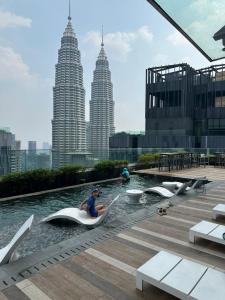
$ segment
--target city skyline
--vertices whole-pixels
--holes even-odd
[[[130,0],[109,2],[98,0],[94,3],[87,1],[72,1],[72,8],[71,13],[73,17],[75,30],[80,42],[80,49],[82,53],[82,62],[84,69],[84,86],[86,90],[86,121],[90,112],[88,108],[91,97],[91,89],[92,73],[101,37],[100,29],[102,22],[106,28],[105,41],[105,47],[110,59],[113,76],[115,98],[117,102],[115,114],[117,131],[138,130],[144,130],[145,86],[144,88],[145,68],[170,63],[188,62],[194,67],[210,65],[193,46],[189,43],[145,1]],[[59,1],[47,0],[43,3],[25,0],[17,1],[13,0],[9,1],[0,0],[0,118],[2,127],[10,127],[24,147],[29,139],[51,142],[52,96],[52,89],[54,77],[54,65],[57,60],[56,51],[59,47],[59,40],[65,25],[65,19],[68,13],[68,1]],[[116,17],[116,23],[114,17],[110,19],[109,14]],[[129,16],[126,12],[129,4]],[[204,11],[204,2],[201,6]],[[9,111],[8,107],[14,107]],[[86,10],[87,4],[90,9]]]

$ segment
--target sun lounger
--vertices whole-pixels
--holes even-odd
[[[96,218],[89,216],[87,212],[78,208],[67,208],[60,210],[57,212],[52,214],[45,218],[40,221],[43,222],[48,222],[52,220],[60,219],[64,219],[76,222],[76,223],[88,226],[89,227],[94,227],[102,223],[108,214],[112,205],[117,201],[120,196],[119,194],[110,204],[107,208],[104,214]]]
[[[190,227],[189,234],[189,241],[193,243],[195,243],[196,238],[200,238],[204,239],[221,244],[225,245],[225,240],[223,239],[223,235],[225,232],[225,226],[214,223],[213,223],[206,221],[202,221],[191,228]]]
[[[149,192],[153,193],[156,193],[166,198],[170,198],[176,195],[184,194],[185,193],[187,188],[190,183],[188,181],[187,183],[183,183],[181,187],[174,193],[163,187],[154,187],[146,189],[144,192],[151,193]]]
[[[213,209],[213,219],[214,219],[218,218],[216,217],[220,215],[221,216],[225,216],[225,204],[220,204],[216,205]]]
[[[183,183],[181,182],[174,181],[172,182],[168,182],[164,181],[166,182],[162,182],[162,186],[165,188],[170,189],[168,190],[173,190],[177,189],[181,187]]]
[[[146,189],[144,192],[149,193],[155,193],[166,198],[170,198],[174,196],[175,194],[167,189],[163,187],[161,187],[157,186],[159,187],[154,187]]]
[[[7,246],[1,249],[0,250],[0,265],[6,264],[10,262],[13,258],[14,255],[17,248],[28,233],[31,229],[32,224],[34,216],[32,215],[22,226],[17,232],[13,238]]]
[[[192,186],[186,188],[186,191],[193,190],[199,190],[201,186],[201,190],[205,192],[205,184],[204,184],[207,180],[207,178],[205,177],[198,177],[200,178],[196,178],[195,181]],[[171,181],[173,182],[162,182],[162,185],[163,187],[168,189],[171,190],[180,189],[178,188],[182,187],[183,183],[181,182],[175,181]]]
[[[143,289],[143,282],[146,282],[180,299],[189,299],[210,300],[214,299],[219,300],[224,300],[225,290],[225,274],[221,272],[203,265],[167,252],[165,251],[161,251],[137,270],[136,277],[136,288],[142,291]]]

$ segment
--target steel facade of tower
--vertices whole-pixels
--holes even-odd
[[[74,162],[72,157],[82,155],[86,150],[85,107],[85,90],[83,86],[83,70],[81,62],[80,52],[78,48],[78,42],[73,29],[70,14],[68,18],[68,23],[62,38],[61,41],[61,47],[58,52],[58,62],[56,65],[55,86],[53,89],[53,109],[52,134],[53,167],[58,167]]]
[[[96,62],[96,67],[93,78],[90,105],[90,118],[91,140],[90,142],[91,146],[91,151],[97,158],[102,159],[107,159],[109,154],[109,137],[115,133],[114,120],[114,111],[113,90],[113,85],[111,81],[111,73],[109,67],[109,63],[104,49],[104,45],[102,40],[101,49],[99,55]]]
[[[206,68],[196,70],[187,64],[181,63],[181,64],[161,66],[147,69],[146,74],[146,135],[139,138],[139,147],[145,148],[215,148],[220,149],[225,148],[225,64],[217,65],[212,65]]]

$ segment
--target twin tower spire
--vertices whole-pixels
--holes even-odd
[[[69,10],[68,19],[70,22],[72,18],[71,17],[71,1],[69,0]],[[104,47],[104,28],[102,24],[102,33],[101,46]]]
[[[70,22],[71,18],[71,4],[70,0],[69,1],[69,12],[68,19]]]

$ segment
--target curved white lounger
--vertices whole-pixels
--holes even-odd
[[[180,188],[181,187],[183,183],[175,181],[171,182],[162,182],[162,186],[166,188],[171,188],[175,187],[176,188]]]
[[[175,194],[170,191],[167,189],[163,187],[151,187],[153,188],[149,188],[144,191],[148,193],[149,192],[150,192],[158,194],[166,198],[170,198],[174,196]]]
[[[183,183],[179,189],[174,193],[173,193],[167,189],[163,187],[157,186],[159,187],[154,187],[146,189],[145,192],[151,192],[156,193],[166,198],[170,198],[176,195],[178,196],[179,195],[184,194],[187,190],[188,185],[189,187],[190,182],[185,182],[187,183]]]
[[[171,190],[180,189],[183,185],[183,183],[182,182],[178,182],[174,181],[175,182],[162,182],[162,186],[167,189]],[[186,191],[188,191],[192,188],[188,186],[187,188],[186,186]]]
[[[96,218],[93,218],[88,215],[87,212],[78,208],[67,208],[60,210],[57,212],[52,214],[45,218],[40,221],[43,222],[48,222],[52,220],[59,219],[65,219],[73,221],[79,224],[85,225],[86,226],[93,227],[98,225],[103,222],[104,218],[105,219],[109,212],[112,205],[117,201],[120,196],[119,194],[110,204],[107,208],[104,214]]]
[[[173,187],[179,189],[184,185],[184,183],[175,181],[171,182],[162,182],[162,186],[166,188],[172,189]],[[188,191],[192,189],[194,190],[199,185],[208,180],[207,179],[206,177],[198,177],[200,178],[195,178],[195,182],[191,185],[193,186],[188,186],[186,187],[186,191]]]
[[[14,255],[17,248],[21,242],[31,229],[32,224],[34,216],[32,215],[22,226],[15,235],[8,245],[0,250],[0,265],[6,264],[10,262],[13,258],[13,254]]]

